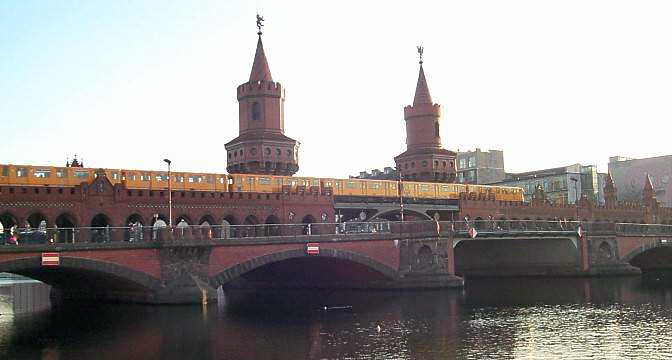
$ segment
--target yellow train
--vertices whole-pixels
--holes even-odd
[[[340,179],[242,174],[223,174],[180,172],[171,172],[172,180],[171,186],[174,191],[179,191],[256,192],[276,193],[285,192],[305,192],[328,193],[338,196],[398,197],[400,182],[387,180]],[[71,187],[83,183],[95,180],[97,168],[16,165],[0,165],[0,185],[24,186]],[[457,199],[462,195],[470,197],[522,202],[524,197],[523,189],[518,187],[433,183],[406,181],[401,183],[403,197],[417,198]],[[163,171],[103,169],[111,184],[123,183],[128,189],[137,189],[160,190],[168,188],[168,173]]]

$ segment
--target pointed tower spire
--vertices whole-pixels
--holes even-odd
[[[421,45],[417,47],[420,59],[419,62],[420,66],[419,75],[417,83],[413,106],[420,104],[433,104],[431,96],[429,91],[422,64],[423,64],[422,56],[423,56],[424,49]]]
[[[268,63],[265,54],[261,37],[262,33],[261,28],[263,26],[262,22],[265,20],[257,13],[258,40],[254,59],[249,81],[273,81]]]
[[[651,179],[647,172],[645,180],[644,187],[642,194],[642,200],[645,205],[653,208],[657,207],[658,203],[656,198],[655,191],[653,187]]]
[[[604,190],[603,188],[605,204],[608,208],[617,205],[617,190],[615,187],[613,179],[610,172],[608,172],[605,181]]]

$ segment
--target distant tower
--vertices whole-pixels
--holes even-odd
[[[655,190],[654,190],[650,176],[646,174],[645,182],[644,184],[644,188],[642,192],[642,201],[645,206],[652,208],[658,208],[658,203],[656,197]]]
[[[433,103],[424,74],[422,57],[424,48],[418,47],[420,69],[413,104],[404,108],[404,117],[406,122],[407,150],[401,154],[395,157],[396,166],[405,180],[411,180],[441,182],[454,182],[456,173],[455,166],[456,153],[442,148],[440,132],[441,105]]]
[[[610,173],[607,173],[607,176],[605,180],[604,193],[605,206],[609,207],[613,207],[617,205],[617,189],[615,188],[613,180]]]
[[[239,136],[225,145],[227,152],[227,172],[234,173],[292,175],[298,171],[298,154],[299,142],[284,135],[284,109],[285,91],[281,84],[273,81],[268,63],[264,51],[261,37],[262,33],[261,29],[263,18],[257,15],[258,39],[254,60],[249,81],[237,87],[237,97],[239,104]]]

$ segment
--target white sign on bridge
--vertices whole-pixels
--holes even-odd
[[[60,258],[59,253],[55,252],[49,252],[45,253],[42,253],[42,266],[59,266],[60,262]]]

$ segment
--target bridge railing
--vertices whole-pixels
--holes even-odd
[[[586,234],[656,235],[672,235],[672,225],[566,221],[558,220],[475,220],[470,221],[412,221],[396,222],[388,221],[298,224],[255,224],[210,226],[206,225],[178,226],[172,228],[135,225],[128,227],[41,228],[37,229],[23,228],[3,231],[0,235],[0,244],[13,245],[49,244],[68,243],[151,242],[201,240],[217,240],[259,238],[283,238],[309,241],[311,237],[329,235],[338,237],[342,239],[359,238],[366,234],[392,234],[396,236],[406,237],[415,234],[465,235],[473,227],[481,236],[518,233],[576,231],[580,224]],[[12,235],[16,235],[16,243],[12,240]]]

